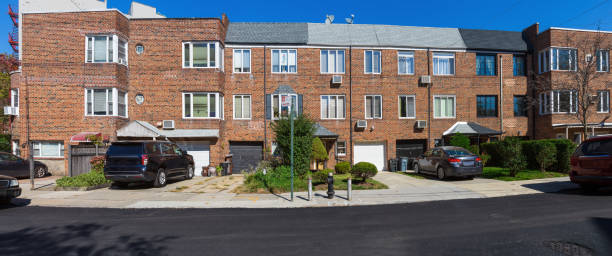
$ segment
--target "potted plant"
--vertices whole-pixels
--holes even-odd
[[[216,172],[218,176],[224,176],[226,175],[222,167],[219,165],[220,166],[216,166]]]

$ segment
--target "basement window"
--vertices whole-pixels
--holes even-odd
[[[31,143],[33,143],[33,147],[34,157],[40,157],[59,158],[63,158],[64,156],[64,143],[62,142],[48,141],[35,141]]]

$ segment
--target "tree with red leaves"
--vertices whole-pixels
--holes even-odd
[[[0,73],[9,73],[18,69],[19,67],[19,62],[16,56],[12,55],[4,54],[0,54]]]

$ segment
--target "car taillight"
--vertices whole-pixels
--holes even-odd
[[[481,162],[481,158],[479,157],[477,157],[476,160],[477,162]]]
[[[143,155],[141,156],[142,164],[142,165],[146,166],[148,162],[148,155]]]
[[[457,163],[461,162],[461,159],[454,158],[450,158],[448,159],[447,159],[449,163]]]

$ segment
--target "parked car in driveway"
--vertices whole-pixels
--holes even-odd
[[[18,178],[30,178],[29,160],[24,159],[9,153],[4,152],[0,152],[0,175],[4,175],[13,177]],[[46,176],[48,173],[48,167],[44,164],[38,161],[34,161],[34,178],[40,178]]]
[[[15,198],[21,195],[21,189],[19,186],[18,180],[16,178],[2,175],[0,175],[0,204],[4,204],[9,203],[12,198]]]
[[[106,178],[112,180],[118,187],[125,187],[130,183],[136,182],[141,183],[151,183],[156,187],[164,187],[169,179],[179,178],[190,179],[194,177],[194,165],[193,158],[175,144],[167,141],[122,141],[112,143],[106,154],[104,171]]]
[[[447,146],[442,146],[431,149],[416,159],[413,167],[415,172],[419,173],[435,175],[441,180],[442,180],[448,177],[466,177],[470,178],[482,174],[483,167],[480,157],[461,147]]]
[[[605,136],[600,136],[591,138],[584,141],[577,147],[570,160],[571,165],[570,178],[571,181],[590,191],[597,190],[599,187],[612,185],[612,135]]]

